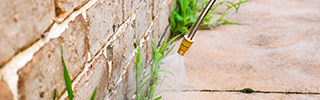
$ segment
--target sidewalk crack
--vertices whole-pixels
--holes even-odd
[[[272,94],[270,93],[275,94],[301,94],[306,95],[304,94],[313,95],[320,95],[320,93],[318,92],[302,92],[296,91],[298,92],[282,91],[268,91],[254,90],[250,88],[243,88],[245,89],[237,90],[210,90],[206,89],[202,90],[182,90],[182,92],[237,92],[250,94],[251,93],[257,93]]]

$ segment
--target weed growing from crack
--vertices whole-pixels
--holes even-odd
[[[243,0],[245,1],[240,0],[236,3],[229,1],[225,0],[218,3],[214,4],[208,13],[203,21],[203,22],[200,27],[200,29],[210,29],[212,27],[219,26],[224,24],[233,25],[238,25],[242,24],[238,22],[232,22],[228,20],[232,17],[233,17],[234,14],[238,13],[239,9],[241,4],[248,2],[250,0]],[[224,6],[225,4],[226,8],[225,11],[221,12],[219,12],[215,11],[218,6]],[[209,2],[207,1],[201,0],[202,6],[199,10],[204,9],[206,4]],[[215,21],[211,22],[213,14],[214,15],[219,15],[220,17]],[[231,15],[230,17],[226,18],[226,14],[227,16],[232,8],[236,9],[235,10]]]
[[[251,93],[255,92],[253,89],[249,88],[243,88],[245,89],[241,90],[241,92],[246,93]]]
[[[179,34],[185,35],[190,29],[193,23],[194,24],[196,21],[196,16],[197,8],[196,8],[198,0],[178,0],[173,4],[173,8],[170,19],[171,29],[170,27],[171,35],[171,36],[175,36]]]
[[[170,27],[171,36],[175,36],[179,34],[185,35],[192,27],[195,23],[196,22],[196,18],[198,18],[197,12],[201,12],[204,9],[208,2],[208,0],[176,0],[173,4],[173,9],[171,13],[170,19],[171,29]],[[209,29],[213,27],[222,25],[226,24],[231,25],[238,25],[242,23],[228,21],[236,12],[237,14],[241,4],[242,4],[249,1],[250,0],[246,0],[244,1],[240,0],[237,3],[225,0],[221,2],[214,4],[208,13],[205,17],[202,23],[199,28],[200,29]],[[215,11],[218,6],[224,6],[225,4],[226,8],[224,12],[219,12]],[[217,20],[212,22],[213,16],[214,15],[218,15],[220,16]],[[231,15],[230,17],[226,18],[227,15],[230,14],[232,8],[236,9],[235,10]],[[203,5],[199,8],[196,8],[198,3],[200,3]]]
[[[67,69],[66,66],[63,56],[63,47],[61,46],[60,50],[61,48],[61,56],[62,62],[64,69],[64,78],[67,90],[68,94],[68,96],[69,100],[73,100],[73,93],[71,80]]]
[[[153,61],[150,67],[151,67],[151,72],[147,74],[144,77],[143,72],[143,66],[140,49],[141,43],[140,45],[140,40],[138,40],[138,45],[136,59],[136,63],[135,67],[136,73],[136,100],[159,100],[163,97],[161,96],[157,97],[161,92],[156,93],[156,91],[158,91],[162,84],[165,78],[167,78],[167,76],[163,75],[159,75],[160,72],[163,72],[171,74],[173,77],[174,75],[174,74],[167,70],[163,70],[159,69],[159,65],[164,58],[170,53],[174,46],[166,53],[164,54],[165,49],[167,48],[169,44],[173,42],[174,40],[180,36],[181,35],[179,35],[169,40],[171,41],[167,42],[166,37],[159,48],[157,48],[157,45],[155,41],[153,39],[152,51],[153,49]],[[163,78],[160,83],[161,84],[157,84],[159,83],[158,81],[161,77]],[[146,91],[143,90],[146,89]]]
[[[53,97],[53,100],[57,100],[59,96],[58,97],[57,89],[55,89]]]
[[[93,94],[91,96],[90,100],[94,100],[96,93],[98,87],[97,86],[94,90]]]
[[[64,78],[66,86],[67,92],[68,92],[68,96],[69,100],[73,100],[74,94],[73,96],[72,83],[67,69],[63,56],[63,48],[64,47],[60,46],[61,56],[62,62],[64,69]],[[97,86],[94,90],[94,91],[90,99],[90,100],[94,100],[96,94],[97,88]],[[54,99],[58,98],[58,94],[56,89],[55,88],[54,97],[53,95],[53,100],[56,100]]]
[[[245,89],[237,90],[183,90],[183,92],[193,91],[194,93],[194,91],[205,92],[234,92],[249,93],[247,94],[254,93],[271,93],[286,94],[305,94],[316,95],[320,95],[320,93],[316,92],[291,92],[290,93],[291,89],[288,91],[266,91],[254,90],[250,88],[243,88]]]

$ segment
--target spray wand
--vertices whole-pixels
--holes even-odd
[[[181,55],[182,56],[184,56],[185,52],[189,51],[188,50],[191,46],[194,41],[193,38],[195,34],[201,23],[207,14],[208,13],[215,2],[217,0],[210,0],[204,9],[201,13],[195,24],[191,30],[188,36],[184,36],[184,38],[181,43],[179,47],[179,49],[177,53]]]

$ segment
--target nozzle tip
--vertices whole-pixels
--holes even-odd
[[[186,51],[184,51],[179,48],[178,52],[176,52],[182,56],[184,56],[185,52]]]
[[[176,52],[182,56],[184,56],[184,55],[188,50],[190,48],[194,41],[188,38],[186,37],[188,36],[184,36],[184,38],[179,47],[179,50]]]

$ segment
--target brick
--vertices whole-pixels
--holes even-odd
[[[81,15],[80,15],[76,17],[75,20],[70,22],[69,24],[69,28],[64,31],[61,35],[60,37],[62,38],[63,42],[63,47],[64,59],[71,78],[72,79],[73,79],[80,73],[83,68],[86,61],[88,57],[88,54],[89,46],[87,38],[89,32],[88,28],[89,23],[85,21]]]
[[[107,2],[97,4],[94,8],[87,12],[88,13],[89,29],[90,31],[88,35],[89,39],[89,46],[91,54],[91,56],[94,56],[102,47],[108,40],[111,35],[116,31],[123,21],[122,17],[122,13],[119,13],[119,12],[121,8],[120,1],[112,1],[108,0]]]
[[[10,89],[9,88],[6,82],[2,81],[0,81],[0,98],[4,100],[13,100],[13,96]]]
[[[128,83],[124,85],[127,85],[126,91],[126,95],[127,97],[125,98],[129,98],[126,100],[130,100],[134,99],[132,98],[135,93],[136,89],[136,80],[135,76],[136,76],[135,72],[136,74],[135,69],[135,61],[137,60],[133,59],[132,60],[130,64],[127,69],[127,73],[129,74],[126,74],[126,77],[124,81]]]
[[[136,15],[135,26],[134,24],[136,31],[135,33],[139,36],[141,37],[141,36],[145,34],[146,31],[149,27],[151,23],[152,19],[152,7],[151,9],[152,5],[149,3],[143,2],[142,6],[138,9],[136,11]]]
[[[112,72],[111,77],[109,80],[111,85],[114,86],[116,82],[119,78],[121,74],[122,73],[126,70],[125,68],[130,61],[132,54],[133,56],[134,44],[133,42],[134,38],[134,31],[132,27],[133,26],[128,26],[128,27],[125,31],[120,37],[120,38],[114,41],[111,46],[113,48],[108,49],[108,51],[112,50],[112,57],[109,58],[110,61],[112,61]]]
[[[85,39],[88,32],[87,27],[88,23],[84,21],[83,17],[80,15],[75,18],[75,20],[69,23],[69,28],[62,33],[60,38],[54,39],[50,41],[35,54],[33,58],[26,66],[19,70],[18,75],[19,73],[18,91],[21,99],[52,99],[53,90],[57,89],[58,93],[60,94],[65,90],[65,85],[63,75],[63,67],[61,61],[60,45],[64,46],[63,47],[64,52],[64,58],[71,80],[73,80],[82,70],[87,58],[87,53],[88,49],[86,49],[86,41]],[[63,42],[63,44],[60,43]]]
[[[71,13],[74,9],[75,8],[78,6],[80,6],[89,1],[90,0],[58,0],[58,1],[60,5],[61,9],[68,11],[68,13]]]
[[[160,39],[162,35],[161,30],[165,30],[163,29],[161,29],[160,26],[161,23],[166,23],[164,22],[160,22],[159,20],[159,16],[158,18],[154,20],[154,25],[152,29],[152,32],[149,34],[152,34],[152,36],[151,40],[156,38],[156,42],[157,44]]]
[[[133,13],[134,13],[135,10],[138,6],[141,1],[142,0],[122,0],[122,8],[123,6],[122,10],[124,19],[126,19]]]
[[[160,30],[161,31],[159,31],[162,36],[162,32],[163,34],[166,28],[169,23],[170,11],[171,5],[169,4],[165,4],[159,12],[159,17],[158,21],[160,22],[159,24],[159,28],[156,28]],[[167,37],[171,35],[169,34],[170,30],[170,26],[167,31],[166,37],[167,35]]]
[[[63,76],[63,67],[61,61],[60,47],[62,44],[64,50],[63,55],[72,81],[77,77],[81,77],[74,90],[75,99],[86,100],[90,98],[95,87],[98,86],[96,99],[105,99],[110,94],[111,90],[115,90],[111,99],[131,99],[135,93],[135,62],[134,51],[137,45],[135,45],[137,38],[142,38],[146,40],[141,48],[141,54],[145,69],[152,58],[152,39],[156,38],[157,44],[167,24],[167,14],[161,14],[152,27],[148,30],[154,18],[154,14],[169,12],[162,9],[158,9],[162,4],[160,0],[153,1],[147,0],[106,0],[101,2],[99,0],[94,7],[90,8],[86,11],[87,19],[85,20],[81,14],[68,24],[69,28],[64,31],[59,38],[52,39],[42,47],[26,65],[17,72],[19,76],[18,87],[18,91],[19,99],[24,100],[52,99],[55,88],[60,96],[65,92],[65,84]],[[5,33],[0,34],[0,46],[7,47],[0,49],[0,67],[19,51],[30,46],[34,42],[39,39],[43,33],[52,23],[52,19],[55,15],[54,10],[54,1],[41,1],[37,0],[32,2],[28,0],[21,0],[12,2],[4,1],[0,1],[0,3],[5,5],[0,7],[4,9],[11,9],[0,13],[3,17],[0,21],[5,23],[0,26],[0,31]],[[93,58],[114,34],[122,23],[128,19],[133,12],[136,16],[134,22],[129,22],[128,26],[124,31],[120,32],[120,36],[111,43],[106,49],[107,53],[106,57],[102,54],[94,61],[88,74],[93,76],[77,76],[82,72],[88,57]],[[84,0],[73,1],[69,0],[59,0],[62,9],[66,10],[70,13],[74,8],[88,1]],[[12,99],[12,94],[6,83],[0,80],[0,91],[5,91],[0,93],[0,98]],[[112,66],[108,66],[108,61],[112,61]],[[147,31],[150,31],[149,35],[144,36]],[[121,75],[122,81],[117,85]],[[140,2],[143,5],[139,6]],[[125,71],[126,73],[122,76]]]
[[[153,54],[152,56],[153,52],[152,47],[154,45],[152,41],[154,38],[153,39],[154,35],[150,35],[149,37],[150,39],[149,40],[145,42],[144,46],[141,48],[145,51],[143,52],[142,53],[144,57],[145,65],[145,67],[150,67],[148,66],[147,66],[150,62],[152,60]],[[158,42],[156,42],[160,39],[155,40],[157,45]]]
[[[18,52],[25,48],[29,46],[38,39],[40,38],[42,33],[49,27],[52,22],[52,18],[54,15],[54,7],[53,3],[49,0],[19,0],[11,1],[3,0],[1,1],[0,2],[0,9],[3,9],[0,13],[1,17],[0,22],[0,33],[1,31],[0,38],[0,46],[6,48],[1,48],[0,51],[0,67],[11,58]]]
[[[92,70],[92,74],[91,77],[86,76],[83,76],[79,83],[75,86],[74,93],[74,100],[89,100],[96,86],[97,87],[98,87],[96,94],[95,99],[100,100],[102,100],[108,96],[109,90],[110,89],[108,83],[108,69],[109,65],[108,67],[106,56],[105,58],[104,55],[100,55],[94,62],[93,61],[92,68],[89,69]]]
[[[157,42],[155,43],[157,44],[159,40],[160,35],[158,31],[156,30],[158,30],[157,26],[157,22],[158,23],[160,22],[156,20],[154,24],[153,23],[153,27],[152,25],[149,31],[148,29],[149,32],[148,35],[143,37],[145,40],[145,42],[144,42],[142,47],[141,48],[140,53],[141,51],[141,56],[143,60],[145,68],[146,66],[147,68],[148,63],[149,65],[151,58],[152,60],[152,51],[153,41]],[[150,39],[147,39],[148,38]]]
[[[135,59],[132,59],[130,63],[130,64],[126,70],[126,72],[123,77],[123,79],[119,85],[116,89],[115,92],[116,94],[112,97],[110,98],[113,100],[134,100],[133,95],[135,94],[136,88],[135,67]]]
[[[61,43],[59,39],[53,39],[45,45],[44,46],[40,51],[35,54],[33,58],[28,64],[18,71],[19,78],[18,85],[18,92],[21,100],[31,100],[48,99],[52,99],[53,97],[54,90],[57,89],[58,93],[61,94],[64,89],[65,83],[64,84],[63,73],[63,67],[61,62],[60,43]]]
[[[153,0],[152,3],[153,7],[152,5],[153,9],[152,7],[153,12],[152,10],[153,14],[152,12],[153,19],[159,12],[160,10],[161,12],[160,8],[162,4],[162,2],[166,1],[164,0]]]

